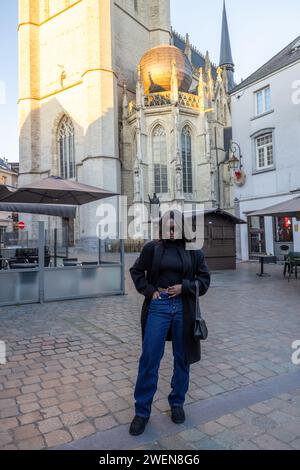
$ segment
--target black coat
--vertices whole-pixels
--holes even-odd
[[[200,361],[201,357],[201,350],[200,341],[195,341],[193,337],[196,303],[196,291],[195,278],[200,282],[199,296],[203,296],[207,291],[210,284],[210,274],[202,250],[188,251],[181,244],[179,251],[183,264],[182,296],[183,302],[184,324],[184,332],[186,352],[188,363],[191,364]],[[149,306],[152,296],[159,286],[157,285],[160,263],[165,247],[164,243],[159,241],[150,241],[145,244],[140,255],[130,270],[131,277],[138,292],[145,296],[141,314],[142,339],[144,338],[145,328]],[[167,336],[167,342],[172,340],[171,327]]]

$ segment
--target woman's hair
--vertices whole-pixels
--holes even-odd
[[[174,238],[181,241],[185,248],[186,244],[193,242],[194,236],[191,232],[192,228],[189,223],[185,220],[184,213],[177,209],[176,209],[165,212],[163,215],[160,213],[158,221],[158,238],[156,242],[163,243],[170,238],[170,220],[174,221]]]

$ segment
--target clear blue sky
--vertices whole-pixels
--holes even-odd
[[[236,66],[236,79],[245,78],[300,34],[300,0],[226,0],[228,19],[231,36],[233,55]],[[6,84],[6,99],[3,105],[0,97],[0,157],[6,157],[12,161],[18,161],[18,129],[17,106],[18,91],[17,48],[17,18],[18,0],[0,0],[0,80]],[[219,60],[222,8],[223,0],[171,0],[173,27],[182,34],[189,32],[191,40],[204,54],[209,49],[211,58],[215,63]]]

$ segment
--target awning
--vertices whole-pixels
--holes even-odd
[[[279,216],[284,217],[286,216],[300,218],[300,196],[277,204],[258,211],[253,212],[248,214],[250,216]]]
[[[76,207],[72,206],[56,205],[34,204],[14,203],[0,203],[0,212],[21,213],[25,213],[45,215],[74,219],[76,218]]]

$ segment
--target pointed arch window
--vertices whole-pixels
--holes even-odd
[[[152,141],[153,154],[154,174],[154,190],[156,194],[163,193],[168,193],[168,180],[167,157],[167,148],[166,133],[164,128],[160,124],[153,130]]]
[[[192,149],[191,132],[189,127],[185,126],[182,131],[182,135],[181,139],[182,143],[182,153],[183,175],[183,189],[185,193],[193,193],[192,170]]]
[[[60,122],[58,129],[58,142],[59,146],[60,168],[60,174],[62,178],[66,179],[70,179],[75,177],[75,152],[74,131],[74,127],[72,121],[68,116],[64,116]]]

